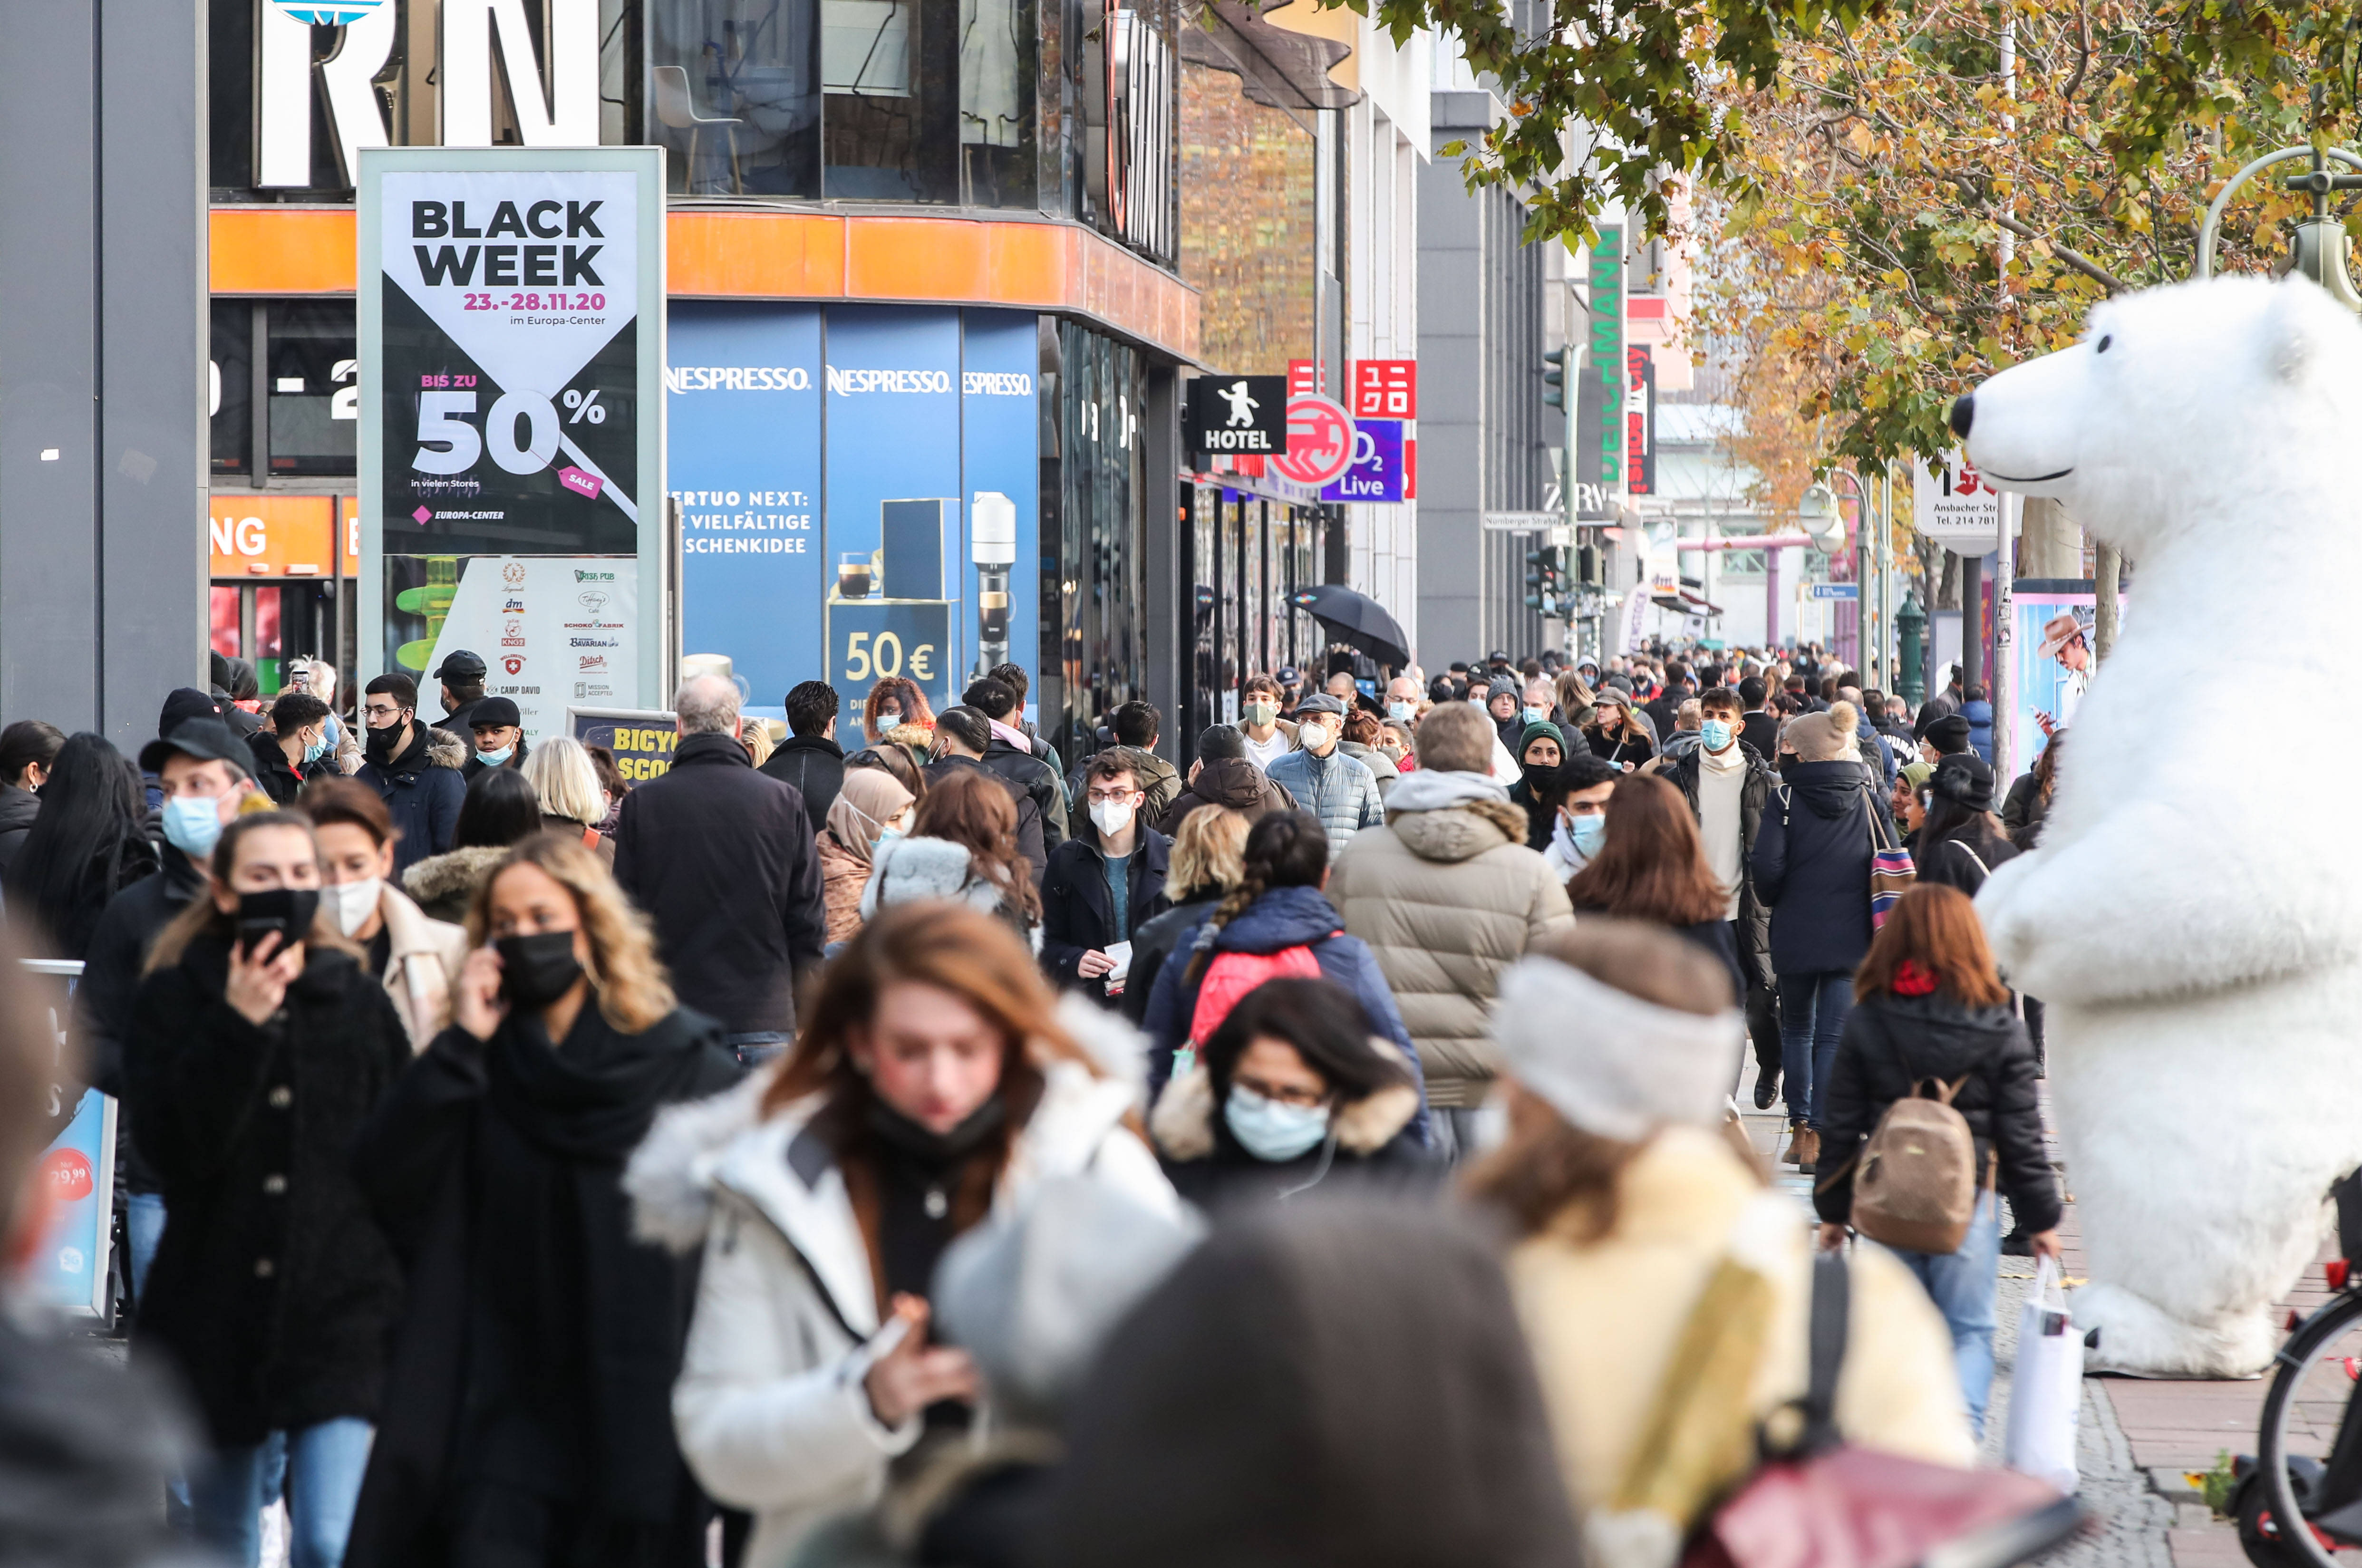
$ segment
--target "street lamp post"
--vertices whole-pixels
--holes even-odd
[[[1926,621],[1914,590],[1906,589],[1904,603],[1896,614],[1899,648],[1899,668],[1895,685],[1908,706],[1915,712],[1926,699],[1924,646],[1923,635]]]

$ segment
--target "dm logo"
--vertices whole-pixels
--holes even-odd
[[[360,19],[388,4],[388,0],[273,0],[275,8],[295,21],[312,26],[343,26]]]

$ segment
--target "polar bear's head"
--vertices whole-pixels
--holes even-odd
[[[2060,499],[2080,523],[2135,553],[2256,495],[2260,470],[2286,472],[2295,453],[2311,453],[2309,469],[2326,474],[2353,441],[2362,409],[2362,324],[2311,282],[2228,278],[2152,289],[2105,302],[2092,312],[2081,344],[1998,372],[1953,406],[1952,422],[1977,472],[1998,488]]]

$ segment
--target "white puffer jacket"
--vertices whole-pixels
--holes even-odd
[[[917,1441],[919,1417],[889,1429],[877,1420],[863,1386],[882,1319],[869,1258],[833,1152],[807,1129],[817,1098],[758,1121],[759,1100],[772,1076],[766,1071],[726,1096],[663,1111],[624,1177],[642,1236],[682,1251],[703,1245],[699,1298],[672,1405],[679,1445],[693,1473],[712,1497],[757,1516],[747,1568],[783,1568],[809,1531],[830,1517],[873,1504],[883,1491],[889,1462]],[[1021,1132],[996,1198],[996,1209],[1014,1205],[1044,1178],[1080,1176],[1102,1181],[1159,1211],[1178,1215],[1181,1208],[1150,1151],[1121,1121],[1137,1102],[1136,1084],[1062,1060],[1049,1066],[1043,1099]]]

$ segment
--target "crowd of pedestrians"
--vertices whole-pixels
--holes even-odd
[[[1811,650],[1478,662],[1380,680],[1255,673],[1181,754],[1153,704],[1120,703],[1069,757],[1027,719],[1028,672],[989,668],[938,712],[911,680],[793,687],[776,745],[727,678],[682,684],[669,770],[631,788],[599,748],[525,730],[473,653],[441,659],[431,721],[410,676],[375,676],[339,714],[334,668],[299,660],[267,699],[224,660],[210,689],[173,691],[138,757],[29,718],[0,728],[0,959],[76,958],[64,1079],[114,1095],[132,1371],[98,1400],[144,1426],[114,1469],[126,1538],[252,1568],[280,1504],[290,1563],[560,1568],[1339,1561],[1429,1540],[1444,1558],[1657,1568],[1756,1462],[1757,1434],[1802,1392],[1816,1248],[1847,1253],[1855,1325],[1834,1408],[1848,1441],[1937,1464],[1970,1464],[1989,1397],[1998,1255],[2055,1250],[2061,1198],[2042,1149],[2038,1007],[1997,974],[1970,900],[2042,831],[2065,734],[2003,790],[1990,767],[1992,705],[1968,686],[1913,713]],[[1981,1175],[1951,1246],[1917,1235],[1853,1244],[1860,1153],[1893,1104],[1926,1093],[1961,1113]],[[1783,1164],[1815,1178],[1809,1218],[1738,1130],[1750,1040],[1756,1107],[1785,1101]],[[41,1125],[0,1125],[0,1213],[24,1232]],[[17,1000],[0,1008],[0,1077],[50,1074],[39,1024]],[[1334,1478],[1297,1496],[1272,1490],[1279,1472]]]

